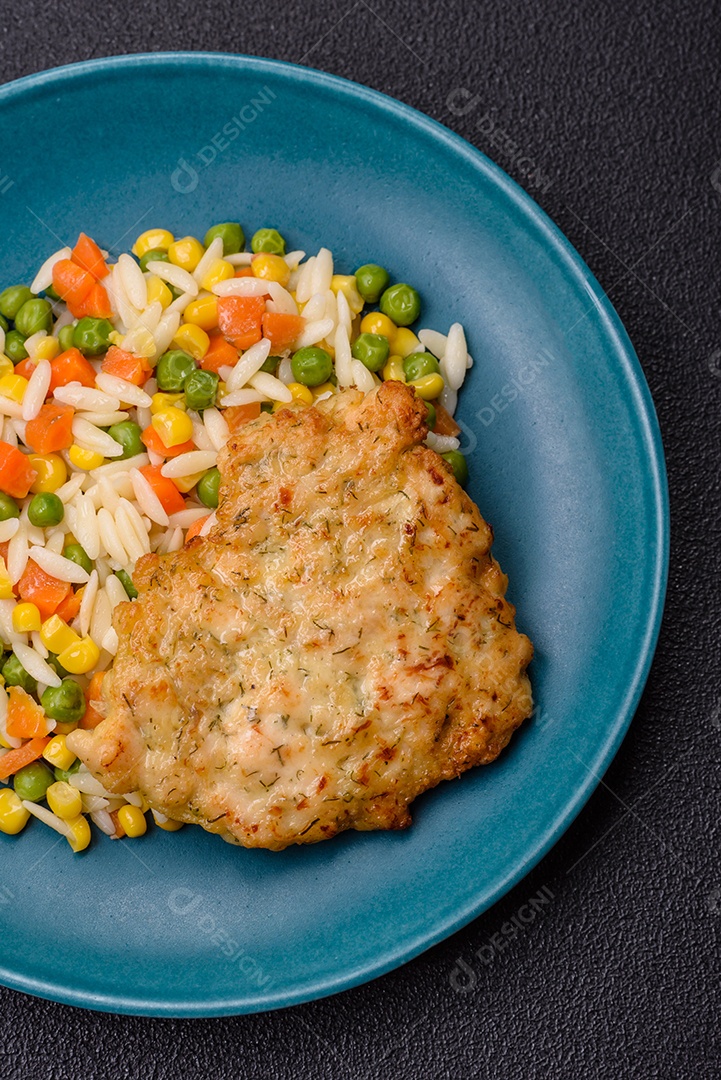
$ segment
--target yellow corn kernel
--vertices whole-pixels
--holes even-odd
[[[382,335],[390,339],[397,331],[397,327],[389,317],[380,312],[370,312],[363,317],[360,323],[360,331],[363,333],[370,333]]]
[[[421,343],[414,333],[409,329],[405,327],[400,327],[395,332],[390,339],[390,345],[393,353],[398,355],[403,359],[415,352],[423,351],[423,347]]]
[[[173,482],[181,493],[187,493],[196,485],[205,473],[205,470],[182,477],[173,477]]]
[[[85,674],[93,669],[99,660],[100,652],[99,648],[91,638],[86,637],[77,641],[61,651],[58,655],[58,663],[72,674]]]
[[[68,770],[76,759],[76,755],[69,750],[66,744],[66,739],[64,734],[60,734],[54,736],[44,749],[42,756],[51,765],[62,770]]]
[[[419,397],[426,401],[431,401],[437,398],[444,388],[444,381],[441,375],[437,373],[432,373],[416,380],[411,383]]]
[[[21,800],[12,788],[2,788],[0,792],[0,832],[10,835],[15,835],[22,831],[30,817],[29,813],[23,806]]]
[[[406,382],[402,358],[398,355],[390,355],[383,368],[381,374],[383,380],[386,381],[392,380],[397,381]]]
[[[184,314],[185,322],[197,326],[206,331],[216,328],[218,324],[218,316],[217,297],[213,295],[206,295],[193,300],[185,309]]]
[[[176,407],[185,410],[185,396],[182,392],[178,393],[159,392],[152,395],[151,402],[151,414],[154,415],[171,407]]]
[[[292,393],[293,400],[308,405],[312,404],[313,400],[313,395],[311,391],[307,386],[294,382],[287,385],[287,389]]]
[[[18,633],[31,633],[36,631],[40,631],[42,622],[39,610],[35,604],[27,602],[15,604],[12,613],[12,621],[13,629]]]
[[[270,253],[262,253],[257,255],[252,259],[251,268],[254,277],[279,283],[285,288],[290,278],[290,270],[286,262],[281,256]]]
[[[135,242],[132,248],[133,253],[139,258],[146,254],[149,250],[160,250],[167,251],[170,247],[174,240],[173,234],[165,229],[156,228],[147,230],[140,235]]]
[[[144,835],[147,829],[147,822],[145,816],[140,808],[131,804],[127,804],[119,808],[117,815],[120,824],[128,837],[135,838]]]
[[[0,354],[0,378],[12,373],[14,369],[14,366],[12,362],[8,357],[1,353]]]
[[[173,242],[167,248],[169,261],[191,273],[195,270],[204,253],[204,249],[200,241],[190,235]]]
[[[225,259],[219,258],[213,261],[205,273],[200,283],[203,289],[210,290],[221,281],[234,277],[235,273],[235,267]]]
[[[102,465],[105,461],[104,457],[98,452],[85,449],[73,443],[67,451],[69,460],[76,468],[86,470],[92,470],[97,468]]]
[[[59,342],[57,338],[52,336],[48,336],[37,343],[35,350],[33,359],[38,362],[43,359],[50,361],[54,359],[59,354]]]
[[[80,792],[69,784],[63,781],[57,781],[48,788],[46,794],[47,803],[52,812],[62,819],[67,820],[76,818],[82,813],[82,800]]]
[[[207,333],[199,325],[184,323],[179,328],[173,340],[175,346],[189,353],[195,360],[200,361],[205,355],[211,343]]]
[[[5,749],[10,749],[12,748],[3,736],[0,731],[0,748]],[[4,686],[4,679],[3,684]]]
[[[81,640],[78,636],[56,613],[43,622],[40,629],[40,637],[43,644],[49,651],[57,654]]]
[[[362,310],[364,305],[364,301],[357,289],[356,279],[354,275],[333,275],[331,282],[331,289],[337,295],[340,291],[344,294],[352,314],[357,316]]]
[[[82,815],[78,815],[77,817],[67,820],[66,823],[69,828],[70,832],[67,839],[73,851],[77,853],[87,848],[90,843],[91,837],[90,827],[86,818]]]
[[[151,422],[152,426],[157,433],[166,448],[171,448],[187,441],[193,437],[193,426],[190,417],[181,409],[172,406],[153,414]]]
[[[336,388],[331,382],[327,382],[312,388],[313,399],[315,400],[319,397],[329,392],[335,394]]]
[[[118,331],[113,330],[108,336],[110,342],[120,348],[122,347],[124,340],[124,335]]]
[[[0,395],[21,404],[24,397],[28,384],[28,380],[14,373],[4,375],[0,380]]]
[[[0,555],[0,599],[4,600],[13,598],[13,586],[4,559]]]
[[[152,814],[156,825],[165,831],[172,832],[177,831],[182,828],[184,823],[168,818],[159,812],[152,810]]]
[[[52,453],[44,454],[33,454],[28,454],[28,461],[38,474],[30,489],[31,492],[36,493],[54,492],[65,483],[67,476],[67,468],[62,458],[57,454]]]
[[[156,302],[160,302],[162,309],[168,308],[173,299],[173,295],[165,282],[153,274],[147,278],[147,300],[148,304]]]

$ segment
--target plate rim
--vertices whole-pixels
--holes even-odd
[[[449,128],[402,101],[348,79],[321,70],[261,56],[209,51],[165,51],[114,55],[55,67],[19,78],[0,87],[0,105],[49,85],[61,86],[77,77],[150,65],[163,67],[191,64],[197,67],[221,66],[269,72],[292,81],[307,83],[353,100],[365,100],[385,114],[424,131],[467,160],[507,197],[525,224],[557,255],[566,275],[585,285],[594,303],[593,310],[618,360],[646,459],[646,480],[653,497],[656,553],[649,584],[648,613],[631,678],[586,775],[519,864],[510,870],[494,888],[479,895],[429,930],[423,929],[373,963],[360,964],[333,976],[322,975],[291,990],[206,1000],[170,1000],[156,997],[92,993],[0,968],[0,982],[9,988],[58,1003],[97,1011],[156,1017],[215,1017],[257,1013],[317,1000],[356,987],[396,969],[453,934],[494,905],[539,863],[574,821],[602,780],[629,728],[648,677],[660,631],[668,577],[670,514],[667,474],[660,427],[646,378],[626,329],[596,277],[562,231],[526,191],[484,153]]]

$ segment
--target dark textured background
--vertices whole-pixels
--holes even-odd
[[[538,200],[576,246],[608,291],[637,349],[655,400],[664,436],[672,497],[672,560],[666,616],[648,687],[628,737],[594,797],[555,850],[507,897],[466,929],[394,974],[335,998],[272,1014],[216,1020],[157,1021],[83,1012],[0,989],[0,1077],[26,1080],[98,1078],[230,1078],[621,1077],[711,1078],[721,1075],[718,1039],[721,870],[719,859],[721,692],[719,673],[719,418],[721,406],[721,127],[719,123],[719,11],[713,3],[580,2],[379,0],[312,4],[219,0],[149,2],[126,11],[114,2],[34,1],[0,8],[0,80],[61,64],[121,52],[198,49],[253,53],[315,66],[389,93],[448,125],[496,160]],[[500,930],[545,885],[554,899],[514,937]],[[39,132],[28,149],[42,158]],[[478,96],[463,116],[457,105]],[[63,163],[45,159],[49,173]]]

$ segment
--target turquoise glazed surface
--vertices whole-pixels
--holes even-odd
[[[443,127],[375,92],[320,73],[269,61],[224,55],[176,54],[102,60],[34,76],[0,89],[0,143],[19,148],[23,130],[46,131],[52,148],[48,160],[28,150],[4,158],[0,197],[4,233],[0,285],[29,281],[45,257],[84,230],[117,254],[150,225],[202,236],[215,221],[240,220],[248,235],[263,225],[280,229],[292,248],[330,247],[344,272],[375,260],[421,291],[424,325],[445,331],[455,319],[464,324],[474,362],[458,408],[471,470],[470,492],[496,531],[495,553],[510,578],[509,596],[537,650],[531,671],[537,710],[498,762],[426,794],[415,803],[413,828],[398,834],[348,834],[325,844],[275,853],[234,848],[196,828],[169,835],[153,827],[142,840],[114,843],[102,837],[80,856],[36,821],[18,838],[0,836],[0,981],[27,992],[96,1009],[159,1015],[220,1015],[284,1006],[353,986],[401,964],[471,920],[512,887],[556,841],[593,791],[628,727],[648,672],[660,621],[667,563],[667,498],[662,446],[648,389],[628,338],[593,275],[543,212],[489,160]]]

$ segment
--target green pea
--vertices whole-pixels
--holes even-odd
[[[182,392],[185,380],[196,368],[195,361],[186,351],[175,349],[165,353],[160,357],[156,369],[156,377],[159,390],[166,392]]]
[[[96,356],[106,351],[111,345],[110,335],[114,332],[113,324],[107,320],[86,316],[79,320],[74,329],[73,338],[73,345],[79,349],[85,356]]]
[[[441,455],[451,466],[456,480],[461,486],[465,486],[468,482],[469,472],[466,459],[460,451],[456,450],[451,450]]]
[[[352,353],[353,357],[361,361],[370,371],[377,372],[384,366],[389,354],[389,343],[387,338],[379,334],[367,333],[361,333],[353,344]]]
[[[17,313],[15,320],[15,326],[18,331],[28,337],[40,331],[44,331],[48,333],[52,332],[52,304],[47,300],[39,298],[27,300]]]
[[[5,662],[2,669],[2,673],[6,686],[19,686],[30,694],[34,694],[37,689],[37,682],[25,669],[15,654],[13,652]]]
[[[107,433],[124,448],[120,460],[133,457],[144,452],[145,447],[141,439],[141,429],[138,424],[130,420],[126,420],[110,426]]]
[[[61,300],[60,296],[51,284],[44,290],[46,298],[47,298],[54,302],[57,302]]]
[[[273,413],[273,403],[269,401],[261,402],[260,407],[261,412],[269,413]]]
[[[412,353],[403,360],[403,370],[408,382],[410,382],[430,374],[437,373],[441,370],[437,360],[431,353]]]
[[[414,288],[404,283],[398,283],[385,290],[380,299],[380,310],[391,319],[398,326],[408,326],[417,320],[421,311],[421,303],[419,294]]]
[[[64,505],[62,501],[55,493],[49,492],[34,494],[28,508],[28,519],[33,526],[44,528],[56,526],[64,519]]]
[[[253,253],[272,253],[284,256],[286,249],[286,243],[284,239],[278,231],[272,228],[262,228],[253,235],[251,242],[251,248]]]
[[[75,326],[74,324],[70,324],[61,328],[57,335],[59,344],[60,351],[63,352],[68,350],[73,347],[73,341]]]
[[[437,420],[436,410],[432,402],[426,402],[427,410],[427,425],[430,431],[434,430]]]
[[[89,574],[93,571],[93,564],[85,550],[80,544],[74,543],[66,546],[63,551],[63,556],[82,568]]]
[[[216,373],[196,368],[187,378],[184,383],[184,389],[187,407],[194,410],[199,411],[211,407],[215,404],[219,382],[219,377]]]
[[[20,511],[15,501],[9,496],[0,492],[0,521],[3,521],[19,517]]]
[[[51,768],[43,761],[35,761],[15,772],[13,783],[14,790],[20,799],[36,803],[40,802],[44,798],[49,787],[54,781],[54,774]]]
[[[218,468],[211,468],[199,481],[196,489],[199,500],[206,506],[212,509],[217,509],[219,498],[219,492],[220,474]]]
[[[366,264],[358,268],[355,273],[357,290],[366,302],[375,304],[390,284],[390,276],[384,268],[376,264]]]
[[[18,364],[23,360],[27,358],[28,354],[24,346],[25,338],[19,331],[13,329],[7,333],[6,337],[4,350],[5,354],[14,364]]]
[[[160,249],[150,249],[140,258],[139,263],[141,270],[145,273],[148,269],[148,262],[153,261],[170,262],[167,251]]]
[[[280,356],[269,355],[264,362],[259,370],[262,372],[272,374],[270,375],[275,375],[281,359]]]
[[[320,385],[328,380],[333,370],[333,364],[330,355],[324,350],[315,346],[300,348],[293,356],[291,362],[293,377],[298,383],[310,387]]]
[[[125,570],[121,569],[115,572],[130,600],[136,599],[138,596],[138,592],[134,585],[130,576]]]
[[[7,319],[0,315],[0,327],[3,331],[7,332],[9,329],[9,323]]]
[[[228,222],[212,226],[207,232],[204,239],[204,244],[206,249],[215,238],[221,237],[223,241],[223,256],[235,254],[239,253],[243,248],[245,244],[245,238],[243,229],[239,223]]]
[[[41,705],[49,717],[63,723],[76,723],[83,717],[86,707],[85,695],[79,685],[72,678],[65,678],[59,687],[47,687],[41,698]]]
[[[71,776],[78,771],[81,765],[81,761],[78,757],[70,766],[66,771],[57,767],[54,768],[54,776],[56,781],[62,781],[68,783]]]
[[[20,285],[7,288],[0,295],[0,314],[6,319],[13,321],[24,304],[35,297],[28,287]]]

